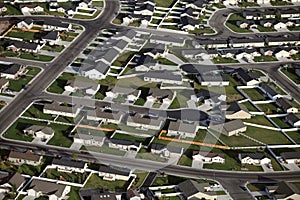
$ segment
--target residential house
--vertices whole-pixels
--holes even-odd
[[[100,88],[100,86],[97,82],[87,79],[83,79],[85,80],[68,80],[65,86],[64,85],[64,90],[68,92],[77,92],[85,94],[83,95],[94,96]]]
[[[144,77],[144,81],[149,82],[163,83],[167,84],[171,84],[182,85],[183,81],[183,79],[182,75],[178,73],[174,73],[169,71],[164,70],[162,71],[150,71],[146,73],[145,73]]]
[[[109,65],[113,63],[113,62],[119,55],[119,51],[113,48],[108,49],[110,50],[104,52],[104,53],[99,60],[97,57],[96,62],[102,61],[103,63],[104,61],[104,63]]]
[[[250,115],[249,111],[245,105],[237,103],[238,102],[233,102],[229,104],[226,109],[225,114],[226,119],[231,119],[229,120],[236,119],[250,119],[251,117],[251,113]]]
[[[11,151],[9,154],[8,160],[14,164],[19,165],[25,164],[30,165],[36,166],[40,165],[42,160],[42,156],[36,155],[32,152],[31,151],[27,151],[23,153],[24,152]]]
[[[53,21],[55,20],[46,20],[48,21],[44,21],[43,26],[43,30],[48,31],[68,31],[72,29],[72,24],[70,23],[65,23],[57,20]]]
[[[278,93],[274,87],[267,84],[262,84],[261,87],[262,91],[266,94],[267,94],[270,99],[275,100],[278,98],[281,98],[282,96],[282,95]]]
[[[138,15],[145,16],[152,16],[155,9],[155,3],[150,1],[148,1],[143,4],[136,4],[133,14],[136,16],[140,16]]]
[[[7,89],[9,85],[9,80],[5,79],[7,78],[2,78],[1,76],[0,81],[0,93],[5,93],[5,92]]]
[[[171,36],[157,35],[153,35],[149,38],[150,42],[151,43],[158,44],[162,44],[172,46],[184,46],[185,44],[185,39],[172,37]]]
[[[142,143],[138,142],[134,142],[130,141],[115,139],[110,139],[105,141],[108,143],[109,148],[120,149],[118,150],[125,151],[129,151],[138,152],[140,149],[142,145]]]
[[[200,161],[204,163],[221,163],[221,164],[225,163],[225,161],[224,154],[211,153],[205,152],[193,152],[193,160],[196,161]]]
[[[122,194],[116,193],[111,193],[102,189],[98,188],[94,189],[87,189],[81,188],[79,191],[80,198],[83,199],[100,200],[121,200],[121,198]]]
[[[95,134],[87,129],[81,129],[79,130],[77,129],[78,132],[74,134],[73,139],[74,143],[78,143],[83,145],[86,146],[91,146],[102,147],[105,141],[106,137],[96,134]]]
[[[45,141],[47,141],[51,139],[54,135],[55,131],[50,127],[45,126],[31,125],[23,130],[24,134],[34,136],[36,138],[40,138],[40,140]]]
[[[3,172],[2,171],[3,177],[0,178],[0,194],[3,193],[16,192],[20,190],[24,184],[25,182],[25,177],[24,177],[20,174],[17,172],[9,174],[3,174]]]
[[[151,117],[147,115],[138,114],[138,113],[132,116],[128,116],[127,123],[128,126],[132,126],[137,128],[145,130],[145,129],[160,130],[164,123],[164,122],[163,118],[157,117]]]
[[[30,4],[26,5],[22,5],[21,7],[21,11],[23,14],[28,13],[32,13],[30,14],[37,13],[42,13],[44,12],[44,8],[38,5]]]
[[[283,161],[286,161],[288,163],[292,163],[299,164],[300,162],[300,152],[284,152],[279,155],[285,160]]]
[[[297,115],[293,113],[289,113],[286,117],[286,121],[291,125],[294,127],[300,127],[300,117]]]
[[[108,91],[104,94],[106,94],[106,97],[108,97],[112,99],[118,98],[118,96],[123,96],[127,102],[128,101],[130,103],[134,103],[139,97],[141,93],[141,90],[133,89],[131,88],[127,88],[115,86],[112,89],[108,88]]]
[[[167,49],[166,45],[162,44],[159,44],[157,45],[152,48],[151,49],[151,50],[143,54],[148,55],[154,58],[155,59],[161,58],[165,58],[168,53],[168,49]]]
[[[181,192],[185,199],[189,200],[190,199],[200,199],[213,200],[217,199],[217,195],[215,191],[212,190],[209,184],[210,183],[199,183],[193,180],[186,180],[178,185],[177,187]]]
[[[238,156],[241,163],[241,164],[256,165],[263,165],[270,164],[272,160],[263,153],[240,153]]]
[[[41,37],[44,42],[47,42],[51,45],[57,45],[60,40],[60,37],[59,32],[55,31],[50,31],[48,32],[43,32]]]
[[[54,115],[58,115],[68,117],[75,118],[79,113],[81,109],[79,105],[70,106],[66,106],[58,103],[59,102],[54,102],[50,104],[45,104],[43,108],[43,113],[48,114]]]
[[[185,6],[187,8],[191,8],[199,10],[201,10],[207,5],[208,1],[204,0],[196,0],[192,2],[188,2]]]
[[[118,124],[120,123],[123,116],[122,112],[120,111],[104,111],[98,108],[94,110],[88,110],[87,113],[87,119],[90,120],[96,121],[100,121],[105,124],[110,123]]]
[[[20,29],[32,29],[33,25],[34,25],[34,21],[32,19],[26,18],[26,19],[21,21],[16,24],[16,27]]]
[[[48,196],[49,200],[61,200],[65,199],[66,195],[70,192],[71,188],[71,186],[67,185],[61,185],[54,182],[50,182],[43,180],[37,179],[33,179],[31,183],[29,185],[26,191],[27,191],[27,195],[33,198],[37,198],[41,196]]]
[[[244,84],[248,86],[251,86],[259,84],[260,82],[256,76],[254,77],[253,78],[253,74],[248,72],[247,70],[242,68],[239,68],[235,70],[233,74],[235,76]]]
[[[114,166],[100,165],[99,170],[99,176],[104,178],[102,179],[105,180],[113,181],[117,180],[128,181],[130,178],[132,174],[132,173],[131,169],[116,167]]]
[[[203,101],[208,99],[217,97],[218,99],[221,95],[219,94],[208,90],[202,89],[195,91],[195,94],[191,95],[191,100],[193,100],[195,102],[203,102]]]
[[[183,152],[183,148],[179,147],[174,147],[174,146],[158,144],[152,143],[150,149],[151,147],[151,153],[154,154],[161,156],[159,157],[168,158],[180,158],[182,156]]]
[[[196,77],[197,81],[199,82],[201,86],[228,86],[229,84],[229,79],[225,76],[222,74],[204,74]]]
[[[194,138],[196,135],[198,128],[198,123],[196,122],[187,122],[179,120],[175,121],[170,121],[168,129],[168,131],[167,135],[170,136],[178,136],[184,138],[188,137],[189,138]]]
[[[92,6],[92,0],[85,0],[81,1],[78,5],[78,7],[84,8],[88,8]]]
[[[220,124],[216,124],[211,122],[209,126],[209,128],[213,130],[221,133],[227,136],[237,135],[246,131],[247,130],[247,126],[244,124],[242,120],[238,119],[230,121]]]
[[[61,159],[55,158],[54,158],[52,162],[51,168],[52,167],[53,167],[57,169],[57,171],[69,173],[76,172],[81,173],[85,172],[85,171],[88,167],[87,163],[82,161],[76,161],[65,158],[59,158]]]
[[[97,62],[92,61],[90,62],[84,62],[80,68],[80,71],[81,75],[86,77],[90,79],[97,80],[105,79],[108,73],[110,68],[109,64],[105,63],[101,60]]]
[[[136,65],[134,69],[135,71],[140,72],[147,72],[147,71],[155,69],[158,64],[158,62],[151,56],[147,54],[148,55],[144,54],[146,55],[141,55],[140,57],[136,58]]]
[[[284,112],[289,113],[296,113],[298,112],[298,108],[297,108],[292,105],[291,104],[287,99],[283,98],[277,98],[276,100],[276,104],[283,109]]]
[[[180,18],[181,28],[182,30],[187,31],[192,31],[198,28],[199,28],[199,20],[193,18],[188,16],[184,16]]]
[[[300,191],[298,187],[294,184],[291,182],[282,181],[280,182],[269,190],[270,186],[269,188],[267,185],[266,190],[271,198],[274,199],[282,200],[295,199],[299,199],[300,197]]]
[[[173,100],[176,95],[176,91],[174,91],[166,89],[154,88],[150,88],[148,93],[147,100],[147,101],[158,102],[164,103],[171,104]]]
[[[24,74],[26,69],[24,65],[14,64],[1,64],[0,62],[0,77],[2,77],[6,79],[15,79]]]
[[[6,50],[14,52],[18,52],[22,51],[28,53],[38,53],[41,48],[41,46],[39,44],[31,42],[28,42],[16,40],[10,40],[7,45],[6,48]]]

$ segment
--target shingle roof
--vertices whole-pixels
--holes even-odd
[[[9,158],[13,158],[27,160],[38,162],[40,160],[41,156],[37,155],[36,155],[33,153],[29,151],[26,151],[25,153],[13,151],[11,151],[9,155]]]
[[[180,190],[185,197],[188,198],[200,192],[202,193],[206,193],[210,195],[216,195],[216,193],[214,192],[207,192],[205,191],[205,187],[207,187],[211,186],[207,183],[199,183],[195,181],[191,180],[186,180],[178,185],[179,190]]]
[[[170,121],[169,125],[168,130],[182,132],[191,133],[195,133],[197,130],[197,123],[193,122],[195,123],[189,123],[182,121],[178,120],[176,121]]]
[[[183,149],[180,147],[175,147],[173,146],[160,144],[152,143],[151,145],[151,149],[157,150],[160,151],[165,149],[172,153],[174,153],[181,154]]]
[[[52,135],[54,132],[54,130],[50,127],[44,126],[32,125],[23,130],[26,131],[30,131],[37,132],[41,131],[43,133],[48,135]]]
[[[32,189],[37,192],[42,192],[43,195],[49,195],[54,194],[58,197],[62,197],[63,192],[66,186],[67,185],[60,185],[56,183],[44,181],[43,180],[33,179],[33,180],[28,187],[28,189],[26,190]]]
[[[100,165],[99,170],[99,172],[114,174],[126,176],[129,176],[131,172],[131,170],[126,168],[115,167],[115,166]]]
[[[272,96],[274,96],[278,95],[278,93],[274,87],[272,86],[267,85],[269,84],[262,84],[261,86],[266,92],[267,93]]]
[[[52,164],[61,166],[65,166],[77,168],[83,169],[84,168],[86,163],[82,161],[75,161],[65,158],[57,159],[56,157],[52,162]]]
[[[241,153],[240,156],[241,159],[248,157],[252,158],[253,159],[262,159],[266,157],[268,157],[263,153]]]
[[[286,160],[287,159],[300,159],[300,152],[284,152],[280,154],[282,158]]]

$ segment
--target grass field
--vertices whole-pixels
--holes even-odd
[[[253,88],[249,88],[251,89],[243,89],[243,90],[249,97],[252,101],[259,101],[267,99],[262,95],[262,93],[259,89]]]
[[[300,144],[300,131],[293,131],[291,132],[285,132],[288,136],[292,138],[297,144]]]
[[[252,116],[251,119],[246,119],[243,121],[247,122],[266,126],[274,127],[272,123],[263,115],[255,115],[257,116]]]
[[[175,3],[177,1],[175,0],[155,0],[155,3],[157,7],[169,7]]]
[[[257,112],[258,110],[248,101],[241,103],[246,106],[247,109],[251,112]]]
[[[48,120],[52,120],[55,118],[51,116],[53,115],[48,114],[44,114],[43,111],[43,105],[35,104],[31,104],[33,105],[29,107],[23,115],[23,116],[35,118]]]
[[[47,145],[51,145],[63,147],[67,147],[67,148],[71,146],[73,142],[71,138],[68,137],[69,134],[73,127],[72,126],[68,126],[55,124],[54,123],[49,125],[55,132],[54,136],[53,136],[47,144]]]
[[[295,69],[289,68],[285,69],[281,69],[281,73],[282,72],[297,84],[300,84],[300,79],[295,72]]]
[[[232,58],[223,58],[219,56],[215,58],[214,57],[212,61],[216,64],[229,63],[238,63],[238,61]]]
[[[270,103],[266,104],[259,104],[257,105],[264,113],[269,114],[283,113],[283,111],[278,107],[277,106],[275,103]]]
[[[89,179],[85,185],[84,188],[95,189],[101,189],[106,190],[110,192],[125,192],[128,185],[129,184],[125,181],[118,180],[112,181],[106,181],[104,180],[100,177],[95,174],[92,174]]]
[[[57,78],[50,86],[47,90],[49,92],[58,94],[62,94],[64,91],[64,87],[66,84],[68,80],[74,80],[75,78],[74,74],[68,73],[64,73],[66,72],[62,73],[62,75]]]
[[[292,126],[288,124],[288,123],[284,121],[286,119],[284,118],[274,117],[270,119],[277,124],[280,128],[291,128]]]

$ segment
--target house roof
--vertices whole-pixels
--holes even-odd
[[[119,53],[116,49],[112,48],[110,49],[104,53],[103,57],[101,58],[103,59],[110,63],[112,63],[115,58],[119,55]]]
[[[157,62],[158,61],[154,60],[152,56],[146,55],[141,55],[140,57],[136,59],[137,66],[138,65],[143,65],[149,67],[154,66]]]
[[[172,153],[174,153],[181,154],[183,149],[184,148],[178,147],[167,145],[152,143],[151,145],[151,149],[160,151],[165,149],[166,150]]]
[[[110,138],[112,139],[105,140],[109,143],[110,143],[118,145],[131,146],[140,147],[141,143],[139,142],[130,141],[126,140],[116,139]]]
[[[16,185],[14,186],[18,189],[25,181],[25,178],[20,174],[16,172],[17,173],[15,173],[11,175],[10,174],[10,178],[8,182],[10,185]]]
[[[199,21],[192,18],[193,17],[186,16],[184,16],[180,18],[181,24],[184,26],[189,25],[194,26],[200,23],[199,22]]]
[[[248,73],[248,71],[242,68],[239,68],[234,71],[234,72],[238,74],[240,78],[246,82],[248,82],[252,80],[253,80],[253,77],[252,79]]]
[[[198,76],[197,75],[197,79],[200,83],[203,82],[227,82],[229,81],[227,77],[222,74],[203,74]]]
[[[291,123],[295,123],[299,121],[300,121],[300,117],[299,116],[294,114],[295,113],[289,113],[286,117],[287,120],[293,122]]]
[[[37,155],[36,155],[33,153],[29,151],[26,151],[24,154],[23,152],[11,151],[9,154],[9,158],[13,158],[18,159],[28,160],[38,162],[40,160],[41,156]]]
[[[69,28],[69,25],[71,24],[60,22],[62,21],[54,20],[46,20],[48,21],[44,21],[44,25],[52,26],[64,28]]]
[[[57,159],[56,157],[52,162],[53,165],[65,166],[70,167],[83,169],[85,167],[86,163],[82,161],[76,161],[65,158]]]
[[[103,132],[97,133],[95,131],[95,133],[91,131],[88,129],[80,129],[78,128],[76,133],[75,133],[73,137],[78,139],[87,140],[93,140],[98,142],[102,142],[104,141],[106,137],[101,134]]]
[[[67,82],[65,86],[70,86],[74,88],[83,89],[90,89],[97,90],[99,85],[98,84],[98,83],[94,81],[87,78],[84,79],[84,76],[83,79],[69,80]]]
[[[96,188],[98,189],[85,189],[81,188],[79,192],[80,196],[85,200],[87,199],[92,200],[117,200],[116,195],[118,195],[119,194],[115,194],[105,191],[102,189]]]
[[[156,118],[145,116],[138,114],[133,115],[135,116],[128,116],[127,121],[127,122],[132,123],[140,124],[141,126],[145,125],[158,126],[156,127],[160,126],[163,121],[162,122],[162,118]]]
[[[67,106],[61,105],[57,102],[54,102],[50,104],[45,104],[44,107],[44,109],[49,110],[58,111],[68,113],[75,113],[76,111],[79,107],[78,105],[72,106]]]
[[[128,176],[131,174],[131,170],[130,169],[118,167],[105,165],[100,165],[99,170],[99,172],[107,173],[111,174],[115,174],[119,175]]]
[[[238,102],[233,102],[229,104],[226,110],[226,114],[231,114],[241,111],[241,110],[246,112],[249,113],[249,111],[245,105],[237,103]]]
[[[283,98],[277,98],[276,101],[284,110],[285,108],[285,110],[293,107],[287,99]]]
[[[146,77],[159,79],[162,80],[169,80],[178,81],[182,81],[182,75],[180,74],[176,74],[169,71],[163,70],[165,71],[151,71],[147,72],[144,76]]]
[[[24,131],[28,131],[39,132],[39,131],[47,135],[51,135],[55,132],[54,131],[51,127],[44,126],[32,125],[24,129]]]
[[[285,198],[290,196],[294,194],[298,194],[299,196],[300,192],[299,190],[294,184],[284,181],[278,183],[278,187],[272,195],[273,195],[278,198],[275,199],[285,199]]]
[[[171,90],[166,89],[154,88],[150,88],[148,94],[150,96],[155,97],[153,98],[163,99],[167,98],[171,100],[172,98],[173,100],[174,92]]]
[[[300,159],[300,152],[284,152],[280,154],[281,157],[286,160],[289,159]]]
[[[50,32],[45,32],[43,36],[42,35],[42,39],[49,40],[55,40],[59,37],[59,33],[56,31],[48,31]]]
[[[193,154],[194,155],[199,155],[210,158],[219,157],[224,158],[224,154],[213,153],[205,152],[194,151]]]
[[[197,124],[196,122],[190,123],[185,122],[183,121],[178,120],[176,121],[170,121],[169,125],[168,130],[173,131],[175,131],[187,133],[195,133],[197,130]]]
[[[181,44],[185,43],[185,39],[179,38],[180,37],[175,37],[160,35],[152,35],[150,38],[150,40],[160,41],[169,42]]]
[[[1,77],[0,80],[0,88],[1,88],[8,83],[10,83],[8,82],[10,81],[5,78]]]
[[[4,64],[0,64],[0,73],[6,74],[10,74],[14,75],[19,71],[22,66],[18,64],[8,64],[10,65]]]
[[[27,18],[24,20],[22,21],[24,22],[28,25],[29,25],[33,23],[34,23],[33,19]]]
[[[188,198],[200,192],[203,193],[205,193],[209,195],[216,195],[216,193],[212,191],[210,192],[205,191],[205,187],[210,187],[209,183],[199,183],[195,181],[191,180],[186,180],[178,185],[179,190],[180,190],[185,197]]]
[[[242,159],[247,158],[245,157],[249,157],[253,159],[262,159],[266,157],[268,157],[263,153],[240,153],[239,155],[241,156],[238,156]]]
[[[101,110],[101,109],[97,109],[95,110],[91,110],[87,111],[87,116],[98,117],[98,118],[107,119],[113,119],[118,120],[122,117],[122,113],[120,111],[112,112],[107,112]]]
[[[50,195],[54,194],[58,197],[62,197],[64,189],[65,189],[66,185],[62,185],[52,182],[48,182],[43,180],[33,179],[33,180],[28,187],[28,189],[26,190],[32,189],[37,192],[42,192],[43,195]]]
[[[17,48],[24,49],[35,50],[37,49],[39,45],[36,43],[31,42],[19,41],[15,40],[11,40],[8,42],[8,46],[13,46]]]
[[[212,123],[210,124],[210,128],[216,131],[224,132],[228,133],[232,131],[238,130],[245,127],[245,126],[242,120],[236,119],[238,120],[232,120],[228,122],[226,122],[222,124],[216,124]]]

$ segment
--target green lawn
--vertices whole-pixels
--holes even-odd
[[[49,46],[51,45],[46,45],[41,49],[44,50],[53,51],[57,52],[61,52],[65,47],[61,45],[57,45]]]
[[[112,181],[106,181],[104,180],[100,177],[95,174],[93,174],[89,179],[85,185],[84,188],[95,189],[100,189],[107,190],[110,192],[125,192],[128,185],[129,184],[125,181],[118,180]]]
[[[246,146],[258,146],[259,144],[243,136],[238,136],[232,135],[234,136],[228,136],[221,134],[219,138],[222,141],[227,145],[231,147]]]
[[[187,155],[183,155],[183,157],[182,155],[178,162],[178,165],[187,166],[192,166],[192,158],[188,157]]]
[[[274,127],[272,123],[263,115],[255,115],[257,116],[252,116],[251,119],[247,119],[243,120],[246,122],[262,125],[272,127]]]
[[[135,189],[140,187],[142,185],[148,174],[148,172],[134,172],[134,173],[136,176],[136,178],[133,183],[131,187],[131,189]]]
[[[20,56],[20,58],[29,60],[33,60],[45,62],[49,62],[53,60],[54,58],[53,56],[43,55],[41,54],[35,55],[27,53],[22,53]]]
[[[226,26],[234,32],[240,33],[244,33],[253,32],[251,30],[240,28],[234,24],[233,23],[235,22],[232,23],[228,21],[226,22]]]
[[[256,57],[252,60],[255,62],[268,62],[277,61],[277,58],[276,58],[272,56],[269,56],[265,55],[267,56],[262,56]]]
[[[165,58],[158,58],[157,60],[159,64],[166,65],[178,66],[177,65],[177,64]]]
[[[5,36],[7,37],[18,38],[26,40],[33,40],[38,39],[35,37],[36,33],[34,32],[24,31],[17,29],[13,29]]]
[[[53,115],[48,114],[44,114],[43,111],[43,105],[33,104],[31,104],[33,105],[29,107],[23,115],[23,116],[35,118],[48,120],[52,120],[55,118],[51,116]]]
[[[284,118],[274,117],[270,119],[275,122],[280,128],[291,128],[291,125],[284,121],[286,119]]]
[[[212,34],[216,32],[212,29],[210,28],[202,28],[200,29],[196,29],[192,31],[189,31],[190,34],[200,35],[203,34]]]
[[[248,126],[245,134],[264,143],[269,144],[291,144],[291,142],[281,133],[282,132],[265,129],[249,126]]]
[[[33,77],[25,76],[21,76],[23,77],[20,77],[14,80],[10,80],[9,83],[8,89],[10,90],[19,92],[19,91],[33,79]]]
[[[300,131],[293,131],[291,132],[285,132],[288,136],[292,138],[297,144],[300,144]]]
[[[229,21],[242,21],[246,20],[242,15],[236,14],[231,14],[228,20]]]
[[[249,2],[243,1],[239,3],[238,2],[238,6],[243,7],[256,7],[260,5],[254,2]]]
[[[234,151],[225,151],[227,152],[222,152],[224,153],[225,163],[223,164],[219,163],[205,164],[203,166],[204,169],[208,169],[225,170],[234,170],[239,171],[241,168],[241,166],[238,160],[238,153]]]
[[[295,69],[291,68],[287,68],[287,69],[282,68],[281,71],[282,72],[287,76],[294,82],[297,84],[300,84],[300,79],[295,72]]]
[[[182,182],[183,182],[188,179],[187,178],[174,176],[170,175],[167,175],[163,176],[157,176],[154,180],[151,186],[156,186],[173,185],[177,185]]]
[[[125,67],[126,65],[132,58],[136,53],[137,52],[128,51],[123,53],[113,62],[113,64],[111,65],[121,67]]]
[[[127,134],[115,133],[113,137],[113,139],[119,139],[127,141],[137,142],[141,142],[144,145],[148,145],[151,140],[151,137],[140,137],[132,136]]]
[[[7,7],[7,12],[3,13],[0,14],[2,15],[22,15],[22,13],[18,7],[18,6],[11,5],[9,4],[5,4],[6,9]]]
[[[238,63],[238,61],[232,58],[223,58],[219,56],[212,59],[214,60],[212,60],[215,64],[228,63]]]
[[[275,1],[271,1],[271,5],[274,6],[285,6],[292,5],[294,4],[289,2],[277,0]]]
[[[275,29],[271,27],[265,27],[258,25],[257,24],[257,29],[261,32],[276,32],[276,29]]]
[[[268,104],[257,104],[257,105],[261,110],[267,114],[270,114],[283,113],[283,111],[281,111],[281,109],[277,107],[278,106],[274,103],[270,103]]]
[[[115,155],[121,156],[124,156],[126,152],[125,151],[121,151],[117,149],[111,148],[109,148],[109,146],[105,144],[101,147],[91,146],[82,146],[80,150],[86,150],[96,152]]]
[[[54,123],[49,125],[53,130],[54,128],[55,133],[54,135],[47,144],[47,145],[51,145],[63,147],[67,147],[67,148],[71,146],[73,142],[71,138],[68,137],[69,134],[73,127],[72,126],[68,126],[55,124]]]
[[[293,27],[289,27],[287,28],[291,31],[300,31],[300,27],[298,26],[291,26]],[[300,58],[299,54],[298,53],[296,59],[299,60]],[[294,58],[292,55],[293,59],[294,59]]]
[[[51,179],[59,180],[63,180],[69,182],[82,184],[87,179],[88,175],[87,173],[75,173],[77,172],[72,173],[60,172],[55,169],[48,169],[43,175],[43,177]]]
[[[102,11],[98,10],[97,10],[94,15],[90,16],[89,16],[84,15],[76,14],[72,17],[75,19],[93,19],[97,17],[100,13]]]
[[[169,7],[175,3],[177,1],[175,0],[155,0],[155,6],[158,7]]]
[[[258,110],[248,101],[241,103],[246,106],[247,109],[251,112],[257,112]]]
[[[265,98],[262,93],[259,89],[253,88],[249,88],[251,89],[243,89],[243,90],[249,97],[252,101],[259,101],[266,100],[266,96]]]
[[[25,68],[29,71],[27,71],[26,75],[35,76],[40,73],[41,69],[38,67],[29,66]]]
[[[62,94],[64,91],[64,87],[66,84],[68,80],[73,80],[75,79],[75,75],[71,73],[69,73],[63,72],[65,73],[61,73],[63,74],[57,78],[50,86],[47,90],[49,92],[58,94]]]
[[[99,1],[92,1],[92,6],[99,7],[101,7],[102,9],[104,2],[103,4],[103,0]]]
[[[142,147],[138,153],[135,158],[139,159],[150,160],[160,162],[166,162],[167,160],[168,159],[158,156],[160,155],[152,154],[152,153],[147,151],[147,150],[143,148]]]

